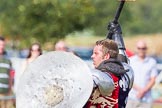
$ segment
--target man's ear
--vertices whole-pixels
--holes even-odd
[[[108,52],[106,55],[105,53],[104,59],[106,60],[110,58],[110,54]]]

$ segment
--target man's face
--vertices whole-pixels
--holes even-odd
[[[93,53],[91,57],[93,61],[94,67],[97,68],[101,62],[103,62],[105,60],[104,57],[102,50],[102,45],[96,45],[93,50]]]
[[[1,40],[0,41],[0,54],[2,55],[4,51],[5,46],[5,42]]]
[[[140,41],[137,45],[137,53],[140,58],[144,58],[146,56],[147,48],[146,43],[145,43],[142,41]]]
[[[66,47],[62,45],[57,47],[54,49],[57,51],[66,51]]]
[[[62,41],[58,42],[55,46],[55,51],[67,51],[66,44]]]

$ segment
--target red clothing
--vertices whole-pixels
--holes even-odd
[[[135,54],[131,51],[127,49],[126,48],[126,53],[128,57],[130,57],[134,55]]]
[[[114,88],[112,92],[112,93],[103,96],[100,91],[98,87],[98,86],[94,88],[92,93],[88,101],[84,107],[85,108],[125,108],[127,101],[128,94],[132,87],[133,83],[133,72],[131,68],[132,67],[126,66],[129,64],[120,64],[122,63],[115,59],[110,59],[102,62],[97,68],[97,69],[110,75],[114,83]]]
[[[90,107],[95,106],[95,108],[118,108],[118,99],[119,89],[119,85],[118,81],[119,83],[119,78],[113,74],[111,73],[109,73],[113,79],[115,86],[115,87],[112,93],[108,96],[102,96],[100,93],[98,88],[96,87],[93,92],[85,107],[86,108],[92,108]]]

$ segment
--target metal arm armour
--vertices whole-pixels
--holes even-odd
[[[114,83],[112,78],[108,73],[100,71],[101,70],[93,69],[92,72],[93,79],[94,83],[94,87],[97,87],[98,86],[100,93],[105,96],[105,95],[109,95],[111,92],[112,94],[112,92],[114,89]]]
[[[126,63],[122,62],[122,63],[124,67],[124,69],[128,69],[130,71],[126,72],[127,77],[128,75],[129,80],[130,84],[129,82],[129,88],[131,89],[133,85],[134,79],[134,72],[130,65]]]

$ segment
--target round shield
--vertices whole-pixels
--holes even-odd
[[[38,57],[35,61],[28,65],[27,69],[21,77],[16,96],[16,108],[82,108],[87,101],[92,91],[93,86],[93,82],[91,73],[89,68],[85,62],[83,61],[78,57],[71,53],[66,52],[54,51],[55,52],[50,52],[42,55]]]

